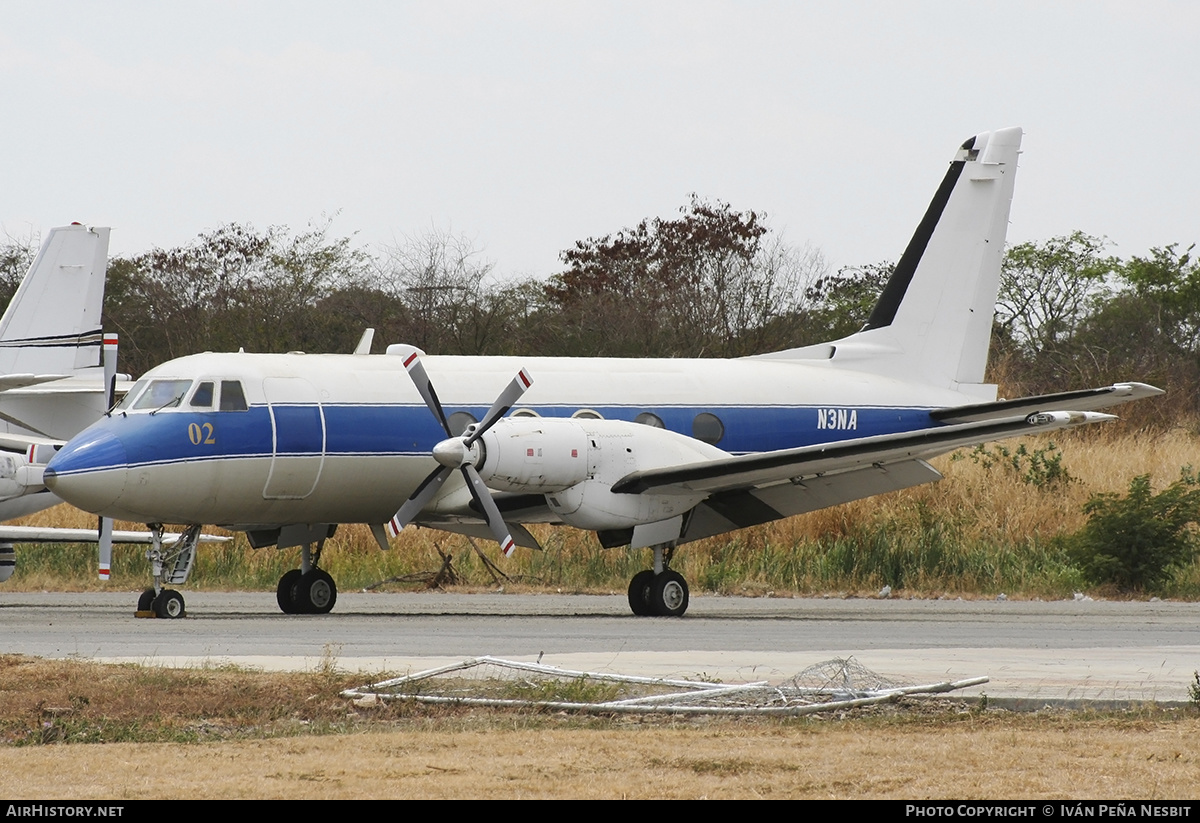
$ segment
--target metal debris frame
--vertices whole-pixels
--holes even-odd
[[[648,677],[607,672],[575,671],[547,665],[483,656],[343,691],[342,696],[364,705],[379,701],[410,701],[433,704],[518,708],[604,714],[771,715],[800,715],[848,709],[897,701],[906,696],[945,693],[989,682],[987,676],[922,685],[903,685],[889,681],[850,658],[825,661],[810,667],[784,683],[772,685],[766,681],[733,684],[715,681]]]

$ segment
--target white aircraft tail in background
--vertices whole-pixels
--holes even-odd
[[[107,409],[103,378],[101,321],[110,229],[73,225],[51,229],[35,260],[0,319],[0,430],[17,434],[25,433],[65,441],[96,420]]]
[[[102,335],[101,324],[110,229],[72,225],[51,229],[34,261],[0,319],[0,522],[37,512],[63,502],[43,487],[42,467],[65,441],[101,417],[112,404],[116,375],[116,335]],[[100,578],[108,579],[112,542],[150,543],[149,532],[111,532],[111,522],[105,522],[99,530],[59,529],[0,525],[0,583],[10,578],[15,568],[14,542],[101,542]]]

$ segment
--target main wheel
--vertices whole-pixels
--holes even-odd
[[[287,614],[299,613],[295,598],[295,588],[302,575],[300,569],[292,569],[281,576],[277,588],[277,602],[281,611]]]
[[[639,616],[650,616],[656,614],[650,604],[650,595],[655,576],[653,570],[644,570],[634,575],[628,589],[628,602],[633,614]]]
[[[137,608],[137,612],[143,612],[152,611],[154,599],[156,595],[155,589],[151,588],[146,588],[139,597]]]
[[[295,604],[302,613],[325,614],[332,610],[336,602],[337,592],[336,585],[330,575],[322,569],[314,568],[308,573],[303,575],[295,585]]]
[[[654,609],[653,613],[662,616],[676,617],[681,616],[686,612],[689,600],[689,593],[686,581],[678,572],[667,570],[655,577],[650,592],[650,606]]]
[[[152,608],[156,617],[174,619],[185,617],[185,608],[183,596],[177,591],[164,589],[153,601]]]

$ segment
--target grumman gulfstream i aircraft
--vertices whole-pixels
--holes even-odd
[[[397,530],[410,523],[472,535],[493,535],[508,554],[514,545],[537,546],[524,524],[552,523],[596,531],[604,547],[652,548],[653,568],[633,576],[628,603],[635,615],[682,615],[688,606],[688,583],[668,566],[677,545],[760,523],[938,479],[927,458],[964,446],[1110,419],[1098,409],[1160,392],[1136,382],[1041,397],[996,401],[996,388],[983,380],[1021,135],[1018,127],[973,136],[960,147],[863,331],[829,343],[732,360],[535,358],[432,356],[400,344],[381,355],[346,355],[207,353],[174,360],[147,372],[115,411],[63,447],[45,470],[46,486],[81,508],[115,518],[186,525],[191,536],[206,522],[246,531],[253,546],[303,546],[302,567],[284,574],[276,593],[284,612],[328,612],[337,597],[334,582],[318,565],[321,543],[341,523],[367,523],[385,548],[384,523]],[[183,607],[179,594],[162,586],[186,580],[195,544],[184,540],[177,549],[153,551],[155,587],[142,600]]]

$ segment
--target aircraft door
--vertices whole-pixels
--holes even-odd
[[[323,467],[326,436],[325,419],[316,389],[307,381],[300,378],[264,378],[263,385],[271,417],[273,450],[271,466],[263,493],[265,499],[302,499],[308,497],[316,487]]]

